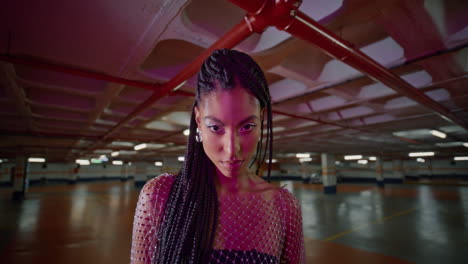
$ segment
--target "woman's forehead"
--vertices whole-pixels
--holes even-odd
[[[215,117],[220,120],[225,119],[241,119],[247,116],[256,115],[260,115],[260,103],[255,97],[244,88],[240,87],[236,87],[230,90],[218,89],[206,95],[201,99],[200,110],[204,116],[210,115]]]

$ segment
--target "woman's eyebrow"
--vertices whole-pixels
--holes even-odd
[[[244,119],[240,122],[238,123],[240,124],[244,123],[250,120],[256,119],[257,120],[259,119],[258,116],[254,115],[252,115]],[[224,123],[215,117],[213,116],[207,116],[203,118],[205,119],[204,120],[210,119],[215,122],[220,123],[218,124],[224,125]]]

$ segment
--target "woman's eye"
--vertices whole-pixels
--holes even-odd
[[[222,130],[219,126],[215,125],[210,125],[212,126],[208,126],[210,130],[216,133],[218,133],[222,132]]]
[[[242,125],[241,131],[246,132],[253,130],[254,126],[255,127],[257,126],[254,124],[250,124],[251,123],[247,124],[246,123],[243,127]]]

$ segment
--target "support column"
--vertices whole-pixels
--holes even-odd
[[[28,164],[27,157],[25,156],[17,156],[16,159],[15,174],[14,172],[13,190],[12,199],[15,200],[23,200],[28,190]]]
[[[123,181],[127,181],[128,179],[128,168],[127,164],[123,164],[121,167],[120,180]]]
[[[71,184],[76,184],[77,180],[78,182],[78,177],[79,171],[81,166],[78,164],[70,164],[69,167],[69,172],[68,183]]]
[[[384,184],[383,167],[383,162],[381,157],[377,157],[375,165],[376,167],[376,179],[378,187],[382,187],[382,188],[386,185]]]
[[[136,169],[135,170],[135,178],[134,183],[136,187],[141,187],[146,183],[147,179],[147,163],[145,162],[136,162],[135,165]]]
[[[322,174],[322,178],[324,190],[325,195],[326,194],[335,194],[336,192],[336,177],[335,158],[333,154],[323,153],[321,154]]]
[[[404,181],[403,163],[402,160],[393,160],[393,165],[394,175],[396,179],[397,179],[399,183],[403,183]]]

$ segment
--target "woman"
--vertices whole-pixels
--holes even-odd
[[[203,64],[198,76],[197,92],[190,125],[190,131],[184,165],[178,175],[163,174],[146,183],[140,194],[134,221],[131,257],[132,263],[304,263],[304,253],[301,210],[297,201],[286,189],[278,188],[263,180],[249,169],[254,163],[258,171],[264,160],[268,149],[270,162],[272,155],[272,119],[270,95],[263,72],[253,59],[246,54],[235,50],[222,49],[214,51]],[[266,133],[264,133],[264,121],[266,121]],[[267,171],[269,180],[270,166]],[[262,138],[266,134],[266,141]]]

